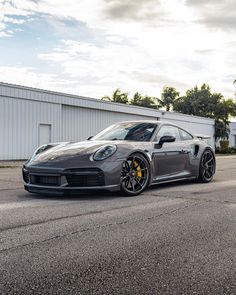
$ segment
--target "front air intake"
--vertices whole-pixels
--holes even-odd
[[[105,184],[104,177],[104,173],[99,169],[72,169],[74,170],[67,171],[66,174],[66,178],[69,186],[74,187],[87,187],[100,186],[104,186]]]

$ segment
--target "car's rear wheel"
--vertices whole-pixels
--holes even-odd
[[[212,180],[215,173],[215,168],[216,164],[214,155],[213,155],[212,151],[211,151],[207,149],[207,150],[204,151],[201,158],[199,170],[199,174],[198,181],[203,183],[207,183],[211,181]]]
[[[130,155],[123,163],[121,174],[121,178],[120,182],[121,186],[121,192],[126,195],[133,196],[137,195],[144,191],[145,189],[148,185],[150,174],[149,164],[147,160],[142,154],[138,153],[133,153],[135,154]]]

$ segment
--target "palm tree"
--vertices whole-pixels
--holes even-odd
[[[106,96],[102,97],[102,100],[105,100],[113,102],[122,103],[127,104],[129,100],[128,95],[128,93],[122,93],[120,89],[118,87],[114,92],[110,98],[110,96]]]
[[[141,94],[138,92],[136,92],[133,97],[133,99],[131,99],[130,104],[140,106],[143,98]]]
[[[179,96],[180,93],[174,88],[172,87],[164,87],[161,95],[161,99],[157,99],[159,105],[157,106],[162,108],[165,107],[166,109],[166,111],[170,111],[171,105],[172,107],[175,101],[176,101]]]
[[[130,104],[133,105],[144,107],[157,109],[157,106],[155,102],[156,98],[145,95],[146,96],[142,96],[140,93],[136,92],[133,97],[133,99],[131,99]]]

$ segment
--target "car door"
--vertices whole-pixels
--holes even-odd
[[[179,128],[171,125],[163,125],[158,132],[155,139],[153,155],[154,167],[155,172],[154,173],[154,177],[153,181],[164,181],[170,179],[184,178],[188,176],[190,172],[188,167],[189,165],[189,152],[185,141],[181,140],[180,135]],[[173,136],[177,139],[173,142],[167,142],[160,146],[158,145],[159,141],[162,136]]]

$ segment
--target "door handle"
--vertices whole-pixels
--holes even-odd
[[[183,154],[189,154],[191,152],[188,150],[182,149],[181,152]]]

